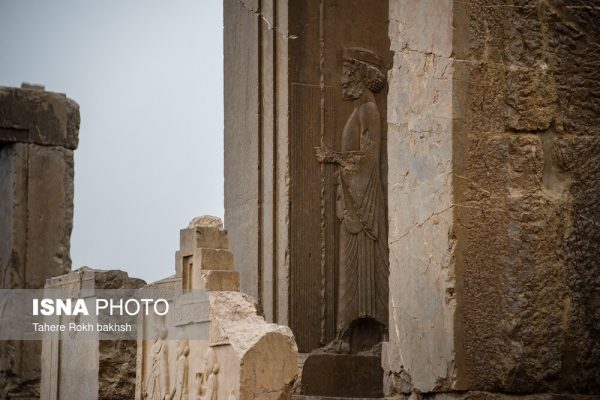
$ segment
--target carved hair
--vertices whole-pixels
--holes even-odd
[[[381,91],[385,85],[386,81],[386,77],[380,69],[372,65],[365,63],[361,63],[365,65],[365,83],[367,86],[373,93],[377,93]]]
[[[365,84],[373,93],[377,93],[381,91],[385,85],[386,81],[386,77],[382,71],[378,67],[366,62],[354,59],[350,59],[352,60],[348,60],[351,64],[353,70],[357,70],[362,77]]]

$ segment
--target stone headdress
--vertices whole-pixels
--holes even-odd
[[[352,47],[350,48],[344,48],[342,56],[343,60],[350,61],[360,67],[361,73],[367,86],[372,92],[377,93],[385,86],[386,78],[381,69],[382,61],[379,56],[369,49],[357,47]]]

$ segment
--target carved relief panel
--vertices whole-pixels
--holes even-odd
[[[355,0],[346,2],[324,1],[318,6],[308,0],[289,4],[289,33],[298,37],[289,43],[290,115],[289,132],[290,154],[290,199],[289,324],[295,333],[300,351],[306,352],[325,345],[342,336],[354,335],[359,343],[361,335],[376,336],[379,341],[387,328],[388,274],[386,187],[387,174],[386,141],[386,72],[391,63],[388,36],[388,2]],[[363,328],[350,328],[369,320],[365,333]]]
[[[344,101],[341,86],[344,48],[366,48],[379,59],[374,64],[384,77],[391,63],[388,29],[388,1],[361,0],[285,1],[265,0],[255,4],[260,13],[251,13],[237,0],[226,0],[224,4],[225,72],[225,224],[232,237],[232,248],[241,277],[241,290],[257,298],[267,320],[291,326],[301,352],[307,352],[328,344],[353,322],[340,324],[340,279],[347,279],[340,274],[342,238],[341,219],[343,204],[339,167],[333,163],[317,161],[315,148],[322,147],[341,153],[344,128],[354,109],[353,101]],[[372,186],[377,198],[364,204],[378,204],[373,211],[361,210],[370,215],[369,230],[377,229],[377,245],[368,247],[383,253],[388,251],[378,245],[386,241],[386,183],[387,177],[386,142],[386,87],[385,82],[378,91],[371,91],[381,124],[378,139],[378,184]],[[354,313],[378,321],[385,331],[387,313],[382,306],[368,312],[358,309]],[[360,291],[367,298],[387,285],[387,275],[374,273],[373,279],[380,281],[375,288]],[[387,253],[366,270],[388,270],[380,259],[387,259]]]

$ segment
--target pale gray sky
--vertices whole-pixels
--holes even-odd
[[[47,90],[65,93],[79,103],[81,115],[80,144],[75,153],[75,213],[71,249],[74,269],[84,265],[96,268],[118,268],[151,282],[174,272],[174,254],[179,244],[179,232],[195,215],[208,214],[223,216],[223,135],[222,0],[0,0],[0,86],[19,86],[23,81],[45,85]]]

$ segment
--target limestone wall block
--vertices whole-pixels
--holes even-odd
[[[78,133],[80,121],[78,104],[63,94],[44,91],[42,87],[25,86],[24,88],[18,88],[0,87],[0,142],[26,142],[39,145],[50,146],[60,146],[72,150],[76,149],[78,144]]]

